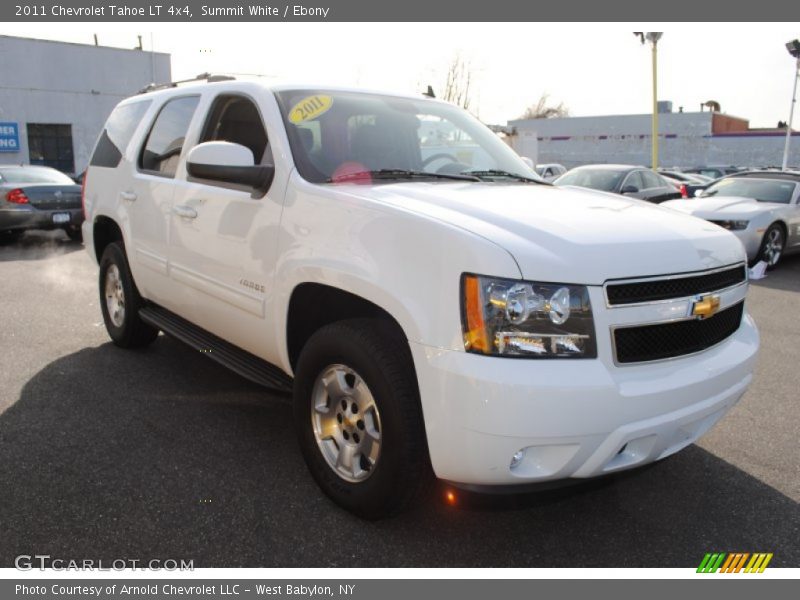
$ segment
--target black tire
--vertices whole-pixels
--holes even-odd
[[[378,319],[352,319],[325,326],[315,333],[305,345],[299,357],[295,374],[294,399],[295,428],[304,458],[313,477],[324,492],[337,504],[360,517],[367,519],[379,519],[397,514],[411,505],[430,489],[433,477],[430,465],[416,377],[407,342],[391,324]],[[312,400],[317,381],[332,365],[349,367],[363,380],[379,412],[380,446],[378,458],[363,481],[347,481],[329,463],[317,439],[312,421]],[[329,399],[338,413],[340,401]],[[350,439],[359,441],[355,434]]]
[[[105,325],[109,335],[116,346],[124,348],[133,348],[146,346],[155,340],[158,335],[159,330],[143,322],[139,316],[139,310],[143,305],[143,301],[134,283],[123,247],[118,243],[111,243],[105,248],[100,262],[99,281],[100,303]],[[106,292],[110,272],[119,283],[119,287],[114,286],[122,299],[122,311],[111,315]]]
[[[82,242],[83,240],[82,229],[79,227],[70,227],[63,229],[71,241],[78,242]]]
[[[767,270],[772,270],[777,267],[782,256],[785,247],[786,237],[783,227],[777,223],[773,223],[764,234],[759,251],[755,260],[755,264],[763,260],[767,265]]]

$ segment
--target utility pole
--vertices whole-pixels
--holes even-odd
[[[658,106],[657,83],[657,46],[658,42],[662,36],[664,32],[633,32],[640,38],[642,45],[646,41],[651,43],[652,71],[652,123],[651,134],[652,144],[651,167],[655,172],[658,167]]]
[[[796,59],[794,84],[789,119],[786,126],[786,135],[782,165],[782,170],[787,170],[789,158],[790,145],[792,132],[792,125],[794,109],[796,103],[796,99],[798,79],[800,75],[800,42],[796,39],[786,44],[787,49],[792,56]]]

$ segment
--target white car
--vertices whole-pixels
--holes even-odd
[[[744,245],[748,260],[752,264],[763,261],[769,270],[775,268],[783,256],[800,252],[800,172],[783,171],[746,171],[722,178],[701,190],[693,198],[666,202],[663,206],[707,220],[734,233]]]
[[[536,173],[547,181],[552,181],[567,172],[567,168],[562,165],[557,163],[549,163],[545,164],[536,164],[535,169]]]
[[[637,200],[544,184],[508,146],[463,110],[438,100],[342,89],[227,81],[170,87],[123,100],[111,115],[86,173],[84,234],[88,251],[98,263],[102,313],[110,338],[122,348],[148,345],[162,329],[258,383],[294,394],[295,427],[309,470],[324,491],[340,505],[368,519],[396,513],[418,498],[431,474],[452,484],[479,490],[609,474],[659,460],[687,446],[714,425],[742,396],[751,380],[759,342],[756,326],[744,307],[748,284],[744,249],[732,234],[705,222]],[[419,126],[443,121],[435,146],[426,144]],[[256,460],[271,460],[267,447]]]

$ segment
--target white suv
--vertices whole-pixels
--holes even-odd
[[[461,109],[430,98],[230,80],[164,88],[125,100],[114,110],[98,142],[86,177],[84,234],[88,251],[98,263],[102,313],[110,336],[119,347],[145,346],[163,330],[264,386],[293,394],[295,425],[306,463],[321,488],[340,505],[368,519],[393,514],[414,501],[433,474],[455,486],[483,489],[603,475],[661,459],[696,441],[736,403],[749,385],[760,338],[744,306],[748,282],[743,247],[732,234],[712,224],[630,198],[546,185],[494,134]]]

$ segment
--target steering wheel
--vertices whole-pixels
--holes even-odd
[[[460,161],[454,156],[450,154],[446,153],[437,153],[430,156],[422,161],[422,166],[427,167],[431,163],[435,161],[444,159],[448,160],[453,163],[459,163]]]

